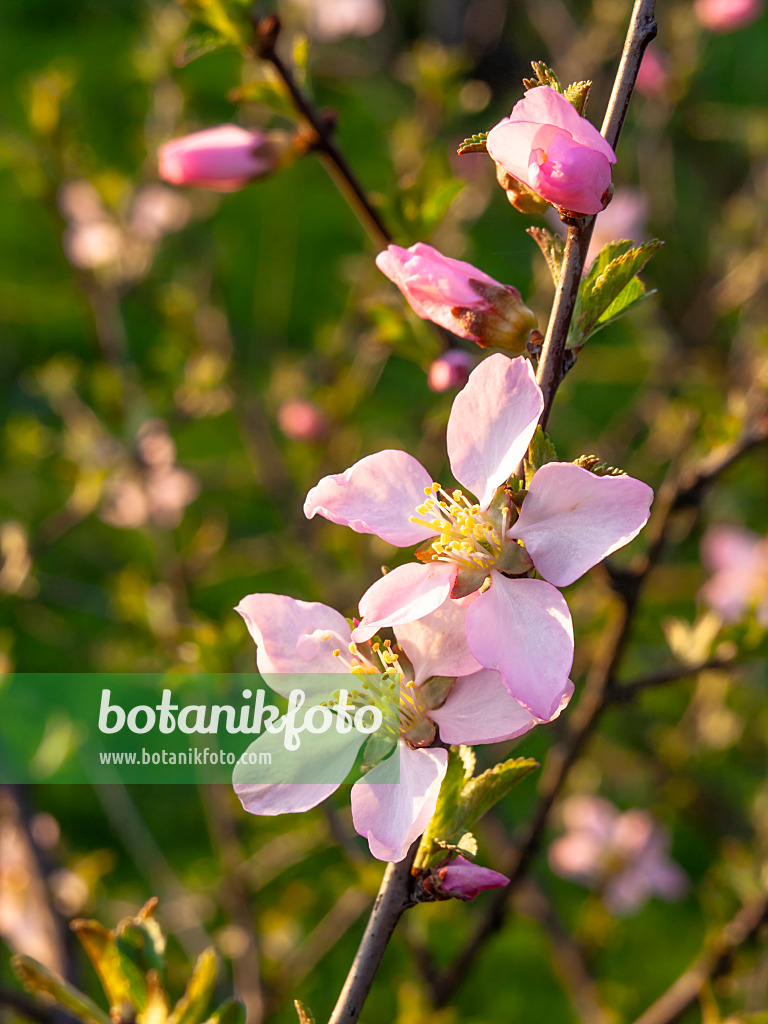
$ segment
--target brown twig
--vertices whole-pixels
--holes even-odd
[[[591,216],[573,220],[569,224],[562,269],[538,367],[537,379],[544,396],[544,408],[539,421],[542,429],[546,428],[556,392],[563,378],[563,363],[567,338],[595,218]],[[656,35],[654,12],[655,0],[636,0],[621,59],[601,131],[602,135],[615,150],[619,138],[644,52],[648,44]]]
[[[768,922],[768,893],[761,898],[744,906],[713,940],[709,941],[697,960],[636,1020],[634,1024],[671,1024],[696,1002],[709,982],[730,970],[734,953],[743,945],[756,936]]]
[[[364,934],[342,990],[328,1024],[353,1024],[357,1021],[382,959],[388,943],[403,912],[411,905],[411,869],[419,844],[418,838],[401,862],[388,864]]]
[[[612,686],[607,696],[612,701],[618,703],[630,701],[640,692],[696,676],[705,671],[714,671],[721,670],[733,665],[733,657],[714,657],[692,664],[678,664],[630,681]]]

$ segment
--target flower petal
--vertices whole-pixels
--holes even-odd
[[[653,491],[647,484],[628,476],[598,476],[572,463],[549,463],[538,470],[532,480],[519,518],[508,535],[523,541],[539,573],[548,581],[558,586],[567,586],[608,555],[633,539],[647,522]]]
[[[431,485],[432,479],[418,461],[408,454],[397,450],[385,450],[363,458],[343,473],[324,477],[307,495],[304,506],[304,514],[310,519],[318,513],[334,523],[347,526],[359,533],[375,534],[393,545],[403,547],[418,543],[435,534],[435,530],[410,522],[410,517],[425,500],[425,489]]]
[[[611,164],[616,162],[615,152],[608,142],[590,122],[579,114],[571,103],[561,94],[549,87],[541,86],[527,91],[525,95],[514,107],[508,120],[512,123],[519,122],[527,122],[539,125],[552,125],[568,132],[577,143],[603,154]]]
[[[247,812],[258,815],[273,816],[281,814],[302,812],[315,807],[335,791],[339,784],[313,784],[244,784],[235,786],[235,792]]]
[[[434,813],[441,784],[446,771],[448,754],[444,749],[429,748],[413,749],[400,740],[398,751],[367,774],[364,781],[358,781],[352,788],[351,801],[354,826],[357,832],[367,838],[372,855],[380,860],[399,861],[403,859],[411,845],[422,832]]]
[[[468,647],[465,635],[465,622],[467,609],[477,595],[473,594],[459,600],[446,600],[433,612],[418,620],[397,625],[394,630],[398,642],[415,668],[414,682],[419,685],[432,676],[464,676],[477,671],[481,667]]]
[[[523,458],[543,407],[543,399],[530,363],[522,357],[511,359],[498,352],[485,359],[472,373],[466,386],[455,398],[449,420],[447,434],[448,453],[454,477],[477,497],[483,510],[489,505],[495,491],[514,471]]]
[[[559,713],[562,701],[572,687],[568,675],[572,664],[574,647],[572,622],[567,605],[561,594],[549,584],[535,579],[509,579],[493,571],[491,587],[473,603],[467,613],[466,628],[468,644],[480,663],[499,672],[509,692],[537,718],[548,721]]]
[[[358,643],[371,638],[382,626],[394,626],[420,619],[436,610],[449,597],[457,572],[457,566],[451,563],[435,562],[424,564],[410,562],[398,567],[376,581],[361,598],[359,607],[362,618],[360,623],[352,633],[352,639]]]
[[[538,724],[538,720],[510,695],[498,672],[491,669],[483,669],[473,674],[457,680],[443,705],[429,713],[432,720],[438,724],[441,739],[448,744],[472,744],[492,743],[515,738],[525,733]]]

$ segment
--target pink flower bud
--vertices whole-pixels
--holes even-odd
[[[321,439],[327,431],[328,425],[327,418],[321,409],[312,402],[302,399],[295,399],[283,403],[278,409],[277,418],[278,425],[283,434],[292,441],[315,441]]]
[[[472,900],[484,890],[506,886],[509,882],[509,878],[500,873],[473,863],[458,855],[452,863],[435,871],[439,881],[437,889],[442,895],[449,896],[465,901]]]
[[[164,180],[177,185],[190,185],[225,192],[234,191],[243,187],[256,178],[265,176],[275,170],[280,162],[281,149],[285,150],[285,143],[280,145],[273,133],[253,132],[235,125],[223,125],[191,134],[164,144],[158,151],[159,173]]]
[[[535,316],[524,304],[519,292],[513,287],[501,284],[469,263],[444,256],[432,247],[423,243],[417,243],[407,249],[392,244],[375,258],[377,266],[402,292],[412,309],[422,318],[433,321],[460,336],[486,347],[493,346],[517,353],[522,352],[536,324]]]
[[[728,33],[744,27],[755,21],[763,11],[764,5],[764,0],[695,0],[693,7],[694,14],[700,25],[711,32],[720,33]]]
[[[429,367],[427,378],[427,384],[431,390],[438,393],[463,387],[467,383],[470,373],[475,365],[475,361],[469,353],[458,349],[452,349],[435,359]]]
[[[611,183],[611,164],[617,161],[613,149],[592,124],[580,115],[565,97],[552,88],[541,86],[529,90],[515,106],[511,114],[492,129],[487,137],[487,149],[492,158],[508,172],[537,194],[566,213],[582,216],[598,213],[605,207],[604,197]]]

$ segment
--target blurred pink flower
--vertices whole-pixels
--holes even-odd
[[[598,213],[603,209],[605,194],[611,183],[611,164],[617,161],[613,149],[592,124],[578,114],[573,105],[554,89],[541,86],[529,90],[515,106],[510,116],[499,123],[488,134],[487,149],[492,158],[507,172],[559,209],[580,216]]]
[[[308,28],[310,35],[321,41],[333,41],[350,36],[369,36],[378,31],[384,23],[385,9],[382,0],[299,0],[299,5],[303,8],[309,23]]]
[[[352,643],[349,622],[327,605],[300,601],[278,594],[250,594],[236,607],[257,645],[257,668],[273,690],[286,696],[298,686],[310,701],[337,712],[340,691],[346,693],[345,713],[352,716],[358,708],[377,707],[383,716],[375,737],[386,742],[368,772],[350,790],[354,828],[367,839],[372,855],[383,860],[400,861],[433,815],[447,764],[447,749],[429,746],[439,730],[443,743],[489,743],[520,736],[537,724],[532,715],[508,695],[496,672],[482,669],[464,642],[463,621],[473,598],[444,607],[416,623],[395,628],[395,635],[412,669],[407,677],[396,647]],[[309,810],[335,791],[348,774],[368,736],[351,727],[344,731],[338,727],[303,735],[299,749],[287,756],[281,734],[263,732],[248,748],[251,754],[270,753],[274,781],[260,756],[256,772],[239,763],[233,775],[234,788],[245,809],[253,814],[270,815]],[[447,686],[440,686],[436,700],[424,686],[432,677],[441,677]]]
[[[482,361],[454,400],[447,430],[448,455],[455,479],[479,497],[476,502],[459,490],[444,490],[413,457],[402,451],[386,450],[362,459],[343,473],[324,477],[307,495],[304,510],[309,519],[318,514],[361,533],[371,533],[400,548],[420,543],[416,562],[405,562],[376,581],[360,600],[361,621],[352,634],[355,641],[366,641],[382,627],[414,622],[450,600],[481,591],[468,612],[465,626],[467,643],[481,665],[498,670],[513,697],[540,719],[549,721],[559,713],[573,686],[568,677],[573,657],[573,629],[567,604],[555,586],[566,586],[639,533],[648,518],[653,493],[647,485],[628,476],[597,476],[574,464],[553,462],[541,467],[531,481],[518,516],[505,492],[497,493],[523,460],[544,404],[529,361],[497,353]],[[543,580],[527,576],[534,567]]]
[[[199,482],[193,474],[175,465],[176,449],[164,423],[158,419],[144,423],[137,434],[138,466],[117,471],[105,485],[105,501],[100,517],[109,524],[122,529],[137,529],[149,522],[166,530],[180,524],[185,509],[198,495],[200,488]]]
[[[647,196],[641,189],[628,186],[617,190],[610,205],[597,218],[585,261],[585,273],[605,245],[616,240],[626,239],[638,242],[642,240],[649,207]]]
[[[237,125],[227,124],[200,131],[165,143],[158,151],[159,174],[165,180],[176,185],[188,185],[226,192],[240,189],[256,178],[265,176],[277,168],[278,158],[276,149],[266,133],[247,130]]]
[[[669,78],[668,63],[666,57],[654,47],[649,47],[643,57],[637,78],[635,87],[640,94],[651,98],[663,96],[667,91],[669,84]]]
[[[764,8],[764,0],[694,0],[693,9],[694,15],[702,27],[712,32],[719,33],[728,33],[742,28],[754,22],[761,14]]]
[[[768,628],[768,539],[741,528],[727,525],[710,527],[704,535],[701,548],[702,560],[712,574],[699,593],[701,598],[717,612],[726,623],[735,623],[745,618],[753,608],[758,622],[763,627]]]
[[[427,376],[428,387],[433,391],[438,393],[462,387],[467,383],[469,376],[477,361],[468,353],[459,349],[451,349],[440,356],[431,363]]]
[[[501,284],[469,263],[445,256],[429,245],[417,243],[407,249],[391,244],[375,258],[377,266],[400,290],[417,315],[440,325],[453,333],[484,346],[500,347],[515,352],[522,352],[537,322],[534,315],[523,303],[519,292],[513,287]]]
[[[291,440],[308,442],[320,440],[324,437],[328,429],[328,421],[324,412],[314,403],[304,399],[294,399],[282,403],[277,412],[277,422],[280,429],[285,436]]]
[[[509,884],[509,878],[500,873],[473,863],[461,856],[457,856],[449,865],[436,869],[436,874],[438,878],[438,891],[446,895],[465,901],[472,900],[482,892],[489,889],[502,887]]]
[[[128,226],[135,235],[157,243],[165,234],[182,229],[190,218],[190,205],[187,199],[175,191],[159,184],[148,184],[139,190],[134,198]]]
[[[666,900],[677,900],[687,892],[688,880],[681,868],[669,858],[669,840],[667,832],[645,810],[635,809],[622,813],[606,799],[593,796],[572,796],[562,803],[562,816],[567,832],[550,845],[548,857],[552,870],[563,877],[578,881],[598,890],[607,908],[618,916],[636,912],[654,894]]]

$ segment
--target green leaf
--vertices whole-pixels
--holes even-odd
[[[537,227],[527,228],[527,234],[534,239],[544,256],[554,281],[557,286],[561,275],[564,250],[564,239],[559,235],[553,233],[546,229]]]
[[[538,767],[538,762],[529,758],[515,758],[501,763],[473,778],[466,785],[462,793],[462,802],[464,810],[464,819],[469,826],[475,823],[517,784]]]
[[[144,973],[150,970],[156,970],[162,978],[165,974],[166,964],[164,955],[165,949],[165,940],[157,922],[152,919],[139,919],[135,918],[126,920],[118,924],[116,931],[116,946],[121,957],[131,962]]]
[[[543,62],[539,61],[532,61],[531,65],[536,77],[531,79],[523,79],[523,84],[526,90],[542,86],[547,86],[562,94],[565,93],[556,73]]]
[[[214,1012],[204,1024],[246,1024],[246,1012],[245,1007],[239,1000],[233,999],[229,999],[214,1011]]]
[[[567,343],[567,348],[579,350],[590,336],[643,301],[649,294],[637,276],[651,257],[663,243],[655,240],[633,247],[631,242],[623,239],[606,245],[590,268],[580,286]]]
[[[141,973],[128,957],[122,956],[117,947],[115,934],[102,926],[99,922],[79,919],[72,922],[71,927],[79,939],[96,970],[111,1007],[119,1007],[126,1003],[140,1010],[146,1006],[146,985]]]
[[[462,789],[474,770],[474,755],[469,747],[452,747],[449,752],[448,764],[441,787],[435,812],[424,833],[415,862],[418,867],[429,866],[429,862],[439,860],[440,856],[435,857],[434,851],[436,842],[439,853],[439,843],[454,845],[466,830],[461,825],[459,806]]]
[[[199,58],[231,45],[228,41],[218,34],[209,30],[197,32],[191,34],[181,42],[174,52],[173,58],[175,67],[183,68]]]
[[[112,1024],[109,1017],[87,996],[76,989],[62,978],[28,956],[19,955],[12,958],[11,967],[27,989],[34,994],[41,996],[48,1001],[53,1001],[68,1011],[85,1024]]]
[[[243,24],[238,24],[230,15],[225,4],[220,0],[182,0],[182,5],[192,17],[202,22],[220,36],[223,42],[230,43],[240,47],[247,45],[248,37],[245,20]]]
[[[627,474],[622,469],[600,462],[599,457],[595,455],[581,455],[575,460],[573,464],[585,469],[597,476],[622,476]]]
[[[290,97],[278,81],[272,79],[269,69],[265,69],[264,74],[258,78],[231,89],[227,96],[230,103],[256,103],[266,107],[274,113],[291,121],[295,121],[296,113]]]
[[[214,988],[216,972],[216,960],[214,950],[210,947],[202,952],[197,961],[192,975],[189,980],[185,993],[176,1005],[168,1018],[168,1024],[198,1024],[203,1019]]]
[[[298,1000],[294,1000],[294,1006],[296,1010],[300,1024],[315,1024],[315,1019],[310,1009],[302,1002]]]
[[[526,488],[529,485],[536,471],[544,465],[557,460],[555,449],[547,434],[537,425],[524,462]]]
[[[569,85],[564,92],[565,97],[569,100],[579,114],[583,117],[585,111],[590,91],[593,83],[590,81],[580,81]]]
[[[466,184],[457,178],[448,178],[437,185],[429,194],[421,205],[420,215],[423,228],[427,231],[431,231],[443,218],[454,201]]]
[[[459,146],[457,150],[458,155],[463,155],[468,153],[483,152],[487,152],[486,144],[488,132],[479,132],[465,139]]]

